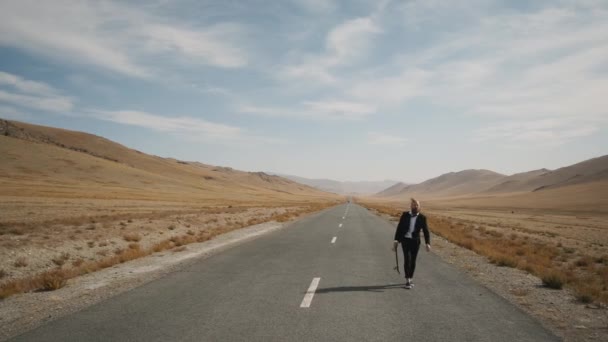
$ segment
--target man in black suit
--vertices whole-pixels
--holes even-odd
[[[406,282],[405,288],[410,289],[413,287],[413,279],[416,263],[416,259],[420,245],[420,231],[423,231],[427,251],[431,250],[430,241],[430,237],[426,217],[420,213],[420,202],[413,198],[411,200],[411,211],[403,213],[401,217],[395,233],[392,251],[395,251],[399,243],[401,243],[404,255],[404,267]]]

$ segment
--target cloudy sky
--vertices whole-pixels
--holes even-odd
[[[150,1],[54,1],[0,0],[0,117],[94,133],[151,154],[232,167],[249,171],[266,171],[337,180],[397,180],[416,183],[446,172],[479,167],[507,174],[541,168],[556,168],[608,153],[608,0],[548,1],[384,1],[360,0],[340,2],[331,0],[235,1],[162,0]]]

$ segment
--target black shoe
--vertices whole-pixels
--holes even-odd
[[[409,282],[408,281],[405,285],[406,290],[407,289],[411,289],[412,287],[411,283]]]

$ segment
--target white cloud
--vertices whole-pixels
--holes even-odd
[[[323,117],[335,119],[361,119],[370,114],[375,113],[375,108],[369,105],[355,102],[341,101],[336,101],[333,100],[329,101],[308,101],[303,103],[304,107],[304,112],[313,117]]]
[[[47,96],[56,94],[56,92],[53,88],[48,85],[44,83],[30,80],[23,79],[22,77],[12,74],[0,71],[0,85],[7,85],[15,88],[18,90],[26,93]]]
[[[96,111],[92,112],[93,116],[99,119],[124,124],[143,127],[159,131],[172,132],[182,132],[202,134],[206,136],[228,139],[233,139],[239,137],[242,133],[242,129],[237,127],[214,123],[201,119],[190,117],[167,117],[140,111],[124,110],[118,111]]]
[[[351,65],[367,55],[370,49],[373,36],[382,33],[381,28],[373,21],[371,17],[362,17],[348,20],[336,26],[329,31],[325,39],[325,50],[322,54],[304,56],[303,60],[290,63],[281,70],[280,76],[289,79],[302,79],[327,84],[335,83],[336,79],[332,74],[332,69],[337,67]]]
[[[126,110],[111,111],[101,110],[92,110],[87,113],[96,119],[145,128],[163,132],[170,132],[191,140],[220,143],[274,143],[280,141],[272,138],[254,135],[239,127],[212,122],[202,119],[188,116],[170,117],[140,111]]]
[[[334,100],[325,100],[321,101],[306,101],[288,108],[286,107],[248,105],[240,105],[235,109],[239,112],[243,113],[269,117],[288,118],[293,118],[328,121],[339,120],[360,120],[375,112],[375,108],[366,104],[348,101]]]
[[[523,120],[519,121],[506,121],[493,124],[476,130],[472,142],[483,142],[495,140],[510,144],[511,146],[532,147],[555,147],[566,143],[574,139],[591,135],[597,132],[600,129],[592,123],[570,118],[562,118],[558,119]]]
[[[44,97],[25,95],[12,93],[0,90],[0,102],[2,102],[43,111],[64,112],[71,110],[73,106],[71,99],[64,97]]]
[[[247,54],[236,42],[240,33],[237,26],[227,24],[203,27],[188,27],[182,23],[171,23],[164,19],[142,10],[115,2],[82,1],[78,2],[63,0],[48,2],[19,0],[17,1],[4,1],[0,13],[0,45],[23,49],[35,54],[52,58],[66,64],[78,64],[91,65],[122,74],[137,77],[151,77],[158,66],[148,59],[170,56],[169,60],[177,61],[184,59],[191,63],[227,68],[241,67],[247,64]]]
[[[369,132],[368,135],[368,143],[372,145],[393,146],[404,146],[408,140],[405,138],[388,134],[379,132]]]
[[[45,83],[25,79],[20,76],[0,71],[0,87],[5,87],[12,88],[11,91],[0,89],[0,103],[15,105],[21,107],[43,111],[58,112],[69,112],[74,106],[73,101],[70,97],[62,96],[58,90]]]

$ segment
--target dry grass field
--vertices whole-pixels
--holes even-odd
[[[286,221],[307,213],[320,210],[344,201],[342,197],[317,190],[283,178],[259,172],[245,172],[227,168],[148,155],[90,134],[0,120],[0,298],[23,292],[56,289],[73,277],[167,249],[183,249],[188,243],[205,241],[225,232],[268,221]]]
[[[559,289],[564,286],[572,288],[581,302],[587,303],[591,302],[608,303],[608,213],[606,203],[606,184],[596,184],[585,191],[576,186],[560,188],[544,192],[494,197],[423,201],[423,207],[429,218],[429,223],[432,233],[439,235],[460,246],[474,251],[500,267],[512,267],[524,270],[541,278],[544,286]],[[358,203],[398,218],[403,211],[409,209],[408,199],[398,202],[391,202],[374,198],[360,198]],[[583,201],[585,205],[581,205],[577,200]]]

